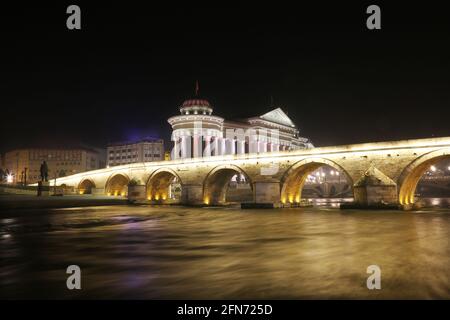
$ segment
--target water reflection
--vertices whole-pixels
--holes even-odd
[[[450,237],[450,215],[448,210],[424,210],[416,212],[339,210],[331,207],[298,208],[274,210],[240,210],[236,208],[205,208],[112,206],[69,210],[51,210],[46,214],[18,216],[1,220],[0,231],[1,238],[0,294],[1,298],[216,298],[450,298]],[[65,289],[66,274],[64,269],[71,264],[78,264],[82,269],[82,291],[71,291]],[[372,264],[380,265],[382,272],[382,291],[369,291],[366,287],[366,267]]]

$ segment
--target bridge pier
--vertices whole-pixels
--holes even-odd
[[[393,209],[398,209],[399,205],[397,189],[397,184],[389,177],[375,167],[370,167],[358,181],[354,185],[354,204],[342,204],[340,208],[379,209],[384,209],[388,208]]]
[[[203,199],[203,185],[201,184],[182,184],[181,187],[181,199],[180,204],[185,205],[197,205],[208,204],[208,199]]]
[[[257,181],[253,182],[253,193],[254,203],[243,203],[242,206],[244,208],[275,208],[281,206],[280,197],[280,182],[275,180],[271,181]]]

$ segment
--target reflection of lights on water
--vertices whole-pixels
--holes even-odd
[[[437,198],[433,198],[431,201],[431,204],[434,206],[439,206],[441,203],[441,199]]]

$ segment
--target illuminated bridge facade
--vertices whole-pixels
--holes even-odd
[[[253,195],[253,204],[264,204],[287,205],[301,202],[301,190],[308,176],[321,166],[328,165],[341,173],[353,187],[355,203],[369,206],[379,204],[397,204],[408,206],[414,204],[415,189],[422,175],[434,164],[450,156],[450,137],[358,144],[282,152],[220,156],[204,158],[131,164],[86,172],[57,179],[56,185],[72,186],[82,193],[88,190],[98,194],[119,195],[127,195],[128,184],[132,179],[139,180],[145,187],[145,198],[156,203],[163,203],[172,201],[169,197],[169,188],[174,179],[181,185],[181,195],[178,201],[186,205],[218,205],[226,203],[226,194],[230,178],[237,174],[244,176],[251,186]]]

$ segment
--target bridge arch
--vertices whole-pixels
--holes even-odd
[[[93,188],[96,188],[96,186],[92,179],[87,178],[82,180],[81,180],[78,186],[78,192],[81,194],[91,194]]]
[[[155,171],[151,174],[147,180],[146,186],[147,190],[147,199],[155,201],[164,201],[170,198],[171,194],[170,189],[172,183],[177,181],[180,185],[182,182],[178,174],[173,170],[169,168],[160,168]]]
[[[414,204],[415,200],[415,194],[416,188],[420,180],[423,175],[431,166],[436,164],[442,160],[446,159],[450,159],[450,148],[444,148],[427,153],[419,157],[406,166],[400,175],[397,184],[399,188],[399,204],[404,205]]]
[[[251,181],[247,173],[241,168],[235,165],[219,165],[211,170],[207,175],[203,183],[203,200],[205,204],[210,205],[218,205],[226,203],[226,196],[229,184],[234,175],[239,174],[243,175],[248,183],[252,186]]]
[[[352,179],[346,170],[335,162],[331,160],[323,158],[306,158],[295,163],[286,171],[281,180],[281,192],[280,199],[282,203],[295,203],[293,202],[299,203],[301,200],[302,189],[308,176],[309,175],[316,170],[325,165],[329,166],[344,174],[353,191],[353,181]]]
[[[105,190],[107,194],[108,195],[112,195],[116,196],[120,195],[123,196],[127,195],[128,189],[128,183],[130,182],[130,178],[126,174],[122,173],[118,173],[110,176],[107,181],[105,185]]]

